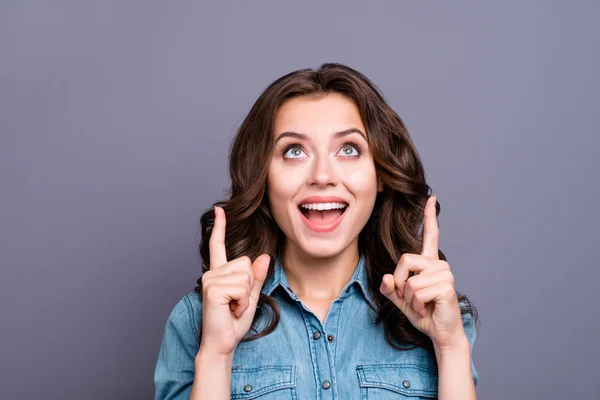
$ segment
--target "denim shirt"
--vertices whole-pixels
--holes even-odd
[[[364,255],[361,257],[354,274],[339,296],[332,304],[324,323],[300,301],[290,288],[279,259],[275,262],[273,275],[263,285],[262,292],[272,296],[279,306],[280,316],[279,324],[273,332],[258,339],[238,344],[234,354],[231,382],[231,399],[285,400],[296,399],[350,400],[357,399],[437,399],[438,378],[437,363],[434,356],[422,348],[401,351],[393,348],[386,341],[382,323],[373,324],[375,303],[368,289]],[[201,313],[200,295],[192,291],[174,306],[166,324],[154,376],[156,400],[189,399],[194,376],[194,364],[199,345],[197,339]],[[469,313],[461,316],[472,353],[477,331]],[[476,385],[478,380],[478,374],[471,358],[472,374]],[[267,323],[261,318],[256,330],[261,331]]]

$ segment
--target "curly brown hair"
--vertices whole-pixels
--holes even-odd
[[[301,69],[285,75],[269,85],[259,97],[242,123],[232,144],[229,160],[231,183],[228,199],[214,203],[224,209],[227,217],[225,246],[228,260],[246,255],[252,260],[265,253],[272,257],[267,277],[272,276],[275,260],[282,253],[285,237],[271,213],[266,192],[268,171],[273,150],[273,132],[276,113],[283,103],[296,96],[318,97],[332,93],[344,95],[356,104],[367,132],[367,140],[372,153],[377,174],[384,182],[384,190],[378,193],[372,214],[359,236],[358,245],[360,254],[365,256],[370,290],[378,306],[375,323],[383,322],[387,341],[394,348],[405,351],[419,346],[435,354],[431,339],[414,327],[403,313],[378,290],[384,274],[393,273],[402,254],[407,253],[420,254],[422,247],[422,227],[425,204],[432,192],[426,181],[422,163],[403,121],[387,103],[378,88],[363,74],[347,66],[337,63],[324,63],[317,69]],[[272,296],[261,294],[251,329],[254,334],[245,337],[243,341],[253,340],[271,333],[279,322],[279,310]],[[214,211],[212,207],[201,216],[201,241],[199,247],[204,273],[209,269],[209,240],[214,222]],[[477,310],[467,297],[457,292],[462,314],[470,314],[477,323]],[[272,311],[265,329],[257,333],[255,326],[268,307]],[[202,295],[202,279],[198,278],[195,291]],[[440,214],[440,205],[436,200],[436,215]],[[447,260],[440,249],[439,260]],[[200,325],[198,341],[202,336]]]

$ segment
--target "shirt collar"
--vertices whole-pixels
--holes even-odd
[[[345,297],[354,291],[357,285],[359,287],[363,295],[373,308],[376,308],[375,302],[369,290],[366,260],[365,256],[361,255],[357,266],[350,280],[343,289],[340,295],[340,298]],[[285,273],[282,266],[280,257],[278,257],[273,268],[273,273],[266,279],[261,291],[262,293],[270,296],[275,289],[280,286],[293,297],[295,296],[289,287],[289,284]]]

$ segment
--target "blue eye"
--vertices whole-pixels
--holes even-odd
[[[302,154],[304,151],[301,146],[297,143],[291,143],[284,149],[282,153],[284,158],[289,158],[294,159],[303,158]],[[358,157],[361,153],[361,149],[359,145],[353,142],[347,142],[342,145],[340,151],[343,156],[352,157]]]
[[[352,157],[357,156],[361,154],[360,147],[356,144],[352,142],[345,142],[340,150],[343,154],[343,155]],[[355,154],[352,153],[352,150],[354,150]]]
[[[289,158],[300,158],[301,154],[303,151],[301,147],[297,144],[289,144],[291,145],[287,146],[283,152],[283,156]]]

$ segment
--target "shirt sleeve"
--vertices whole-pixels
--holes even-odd
[[[189,399],[194,378],[195,358],[199,348],[199,344],[197,340],[198,333],[194,315],[194,308],[189,295],[179,301],[173,309],[166,323],[154,375],[155,393],[155,400],[185,400]]]
[[[464,330],[470,344],[471,362],[471,366],[474,383],[475,387],[477,385],[479,378],[478,373],[476,369],[474,364],[472,354],[473,356],[473,351],[474,345],[476,338],[476,329],[475,322],[471,314],[463,314],[462,318]]]

